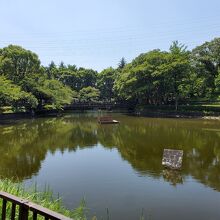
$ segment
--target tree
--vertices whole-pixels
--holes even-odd
[[[190,69],[190,62],[189,57],[190,53],[187,51],[187,47],[185,45],[181,44],[177,41],[174,41],[170,47],[170,51],[167,65],[165,67],[165,72],[167,72],[169,76],[169,80],[172,88],[172,94],[175,101],[175,107],[176,111],[178,108],[178,104],[179,98],[183,98],[188,94],[185,94],[185,87],[188,82],[187,79],[189,77]]]
[[[45,71],[49,79],[54,79],[59,78],[58,71],[59,73],[58,69],[53,61],[51,61],[51,63],[47,66],[49,67],[45,67]]]
[[[59,70],[60,68],[61,70],[66,68],[66,66],[65,66],[63,61],[62,60],[59,66]]]
[[[102,100],[107,100],[111,101],[112,97],[113,99],[115,95],[113,89],[115,79],[117,74],[117,70],[116,70],[111,67],[106,69],[105,69],[100,73],[98,75],[97,84],[100,91],[100,96]]]
[[[76,96],[76,92],[75,94],[69,87],[65,86],[60,82],[58,80],[52,79],[54,80],[44,80],[41,85],[40,84],[37,88],[40,93],[45,95],[48,99],[46,100],[48,104],[49,103],[52,104],[53,108],[56,109],[61,109],[66,105],[71,103],[73,99],[74,96]]]
[[[19,85],[21,85],[23,78],[34,73],[40,72],[40,60],[39,60],[37,55],[34,53],[28,50],[23,49],[22,47],[13,45],[9,45],[9,46],[2,49],[0,49],[0,55],[1,59],[0,72],[1,75],[4,75],[15,83]]]
[[[69,65],[67,66],[68,70],[70,70],[76,72],[77,70],[77,69],[76,65]]]
[[[80,84],[79,84],[77,89],[80,90],[85,87],[95,87],[96,85],[97,76],[97,72],[91,69],[78,68],[80,69],[77,72],[78,75],[80,80]]]
[[[91,69],[89,69],[79,68],[78,70],[73,66],[69,66],[66,68],[59,69],[59,71],[57,79],[59,80],[70,87],[74,90],[79,91],[83,88],[89,86],[94,87],[96,86],[97,76],[97,72]]]
[[[167,53],[159,50],[154,50],[147,53],[140,55],[132,61],[132,63],[126,65],[119,76],[115,82],[114,88],[121,98],[128,100],[132,100],[140,104],[158,104],[162,102],[164,97],[165,89],[165,80],[163,72],[161,70],[163,66],[167,61]]]
[[[65,65],[62,61],[58,68],[53,61],[46,67],[40,65],[40,60],[36,54],[19,46],[11,45],[0,50],[0,73],[2,85],[1,86],[1,105],[23,106],[27,109],[32,108],[42,109],[47,105],[60,109],[77,97],[81,100],[86,101],[108,100],[127,101],[131,101],[143,105],[148,104],[153,105],[174,104],[177,111],[179,102],[197,98],[220,99],[220,38],[217,38],[210,42],[207,42],[193,49],[192,52],[188,51],[185,45],[181,44],[177,41],[173,42],[169,51],[154,50],[141,54],[131,62],[127,64],[124,58],[121,59],[116,69],[110,67],[98,73],[92,69],[78,68],[74,65]]]
[[[130,63],[125,66],[120,75],[116,80],[114,87],[115,89],[121,97],[127,100],[132,100],[140,104],[155,104],[153,105],[165,104],[174,101],[177,110],[178,104],[178,100],[186,98],[188,95],[189,88],[187,87],[190,70],[189,53],[186,49],[184,45],[174,42],[171,46],[169,52],[165,52],[158,50],[154,50],[144,54],[141,54]]]
[[[79,91],[81,87],[81,80],[79,74],[77,72],[67,69],[65,69],[59,72],[59,82],[60,80],[63,84],[68,86],[73,90]]]
[[[220,68],[220,38],[216,38],[210,42],[207,42],[199,46],[192,50],[192,57],[191,55],[192,61],[192,65],[197,75],[197,78],[201,78],[200,79],[203,83],[201,95],[210,98],[214,96],[215,96],[216,86],[215,81],[218,76],[218,75]]]
[[[123,69],[125,67],[126,63],[126,61],[124,57],[123,56],[119,62],[118,67],[119,69]]]
[[[84,101],[91,102],[96,101],[98,100],[100,95],[100,91],[97,89],[93,87],[89,86],[89,87],[82,88],[79,92],[79,96],[78,96],[80,101]]]
[[[25,90],[32,93],[38,100],[39,104],[37,109],[42,109],[46,104],[50,104],[55,109],[62,109],[66,104],[70,104],[73,100],[74,97],[76,97],[76,93],[67,86],[66,86],[61,82],[55,79],[48,79],[38,74],[36,74],[31,77],[24,79]]]
[[[217,76],[215,79],[215,93],[217,97],[217,99],[220,99],[220,69]]]
[[[36,108],[38,104],[38,100],[30,93],[25,92],[21,90],[21,87],[16,85],[12,83],[12,81],[3,76],[0,76],[0,106],[10,105],[17,109],[19,107],[26,107],[26,109],[29,109]]]

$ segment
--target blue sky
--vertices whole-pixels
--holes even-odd
[[[220,36],[220,0],[125,0],[36,0],[0,0],[0,48],[4,47],[10,44],[18,44],[37,53],[43,65],[47,65],[52,60],[58,65],[62,60],[66,64],[73,64],[98,70],[111,66],[115,67],[119,61],[121,57],[125,57],[128,62],[141,53],[157,48],[164,50],[168,49],[172,41],[177,40],[187,45],[190,49],[204,42]]]

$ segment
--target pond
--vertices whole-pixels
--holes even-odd
[[[63,198],[65,205],[69,208],[77,207],[80,202],[84,197],[88,208],[89,217],[96,215],[100,219],[107,219],[107,211],[110,219],[123,220],[139,220],[142,214],[148,219],[161,220],[176,220],[191,219],[195,220],[220,219],[220,122],[207,120],[183,119],[167,119],[149,118],[129,116],[124,114],[112,113],[113,117],[122,123],[115,125],[101,125],[97,123],[97,113],[77,113],[67,114],[59,118],[50,118],[28,119],[8,122],[0,125],[0,176],[17,180],[28,184],[37,183],[39,187],[43,188],[48,184],[56,196],[58,194]],[[184,151],[183,167],[181,171],[172,171],[164,169],[161,164],[163,148],[180,149]]]

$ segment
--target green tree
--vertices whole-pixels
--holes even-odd
[[[86,101],[91,102],[96,101],[98,100],[100,95],[100,91],[97,89],[93,87],[89,86],[89,87],[82,88],[79,92],[79,96],[78,96],[80,101]]]
[[[215,93],[217,97],[217,99],[220,99],[220,69],[217,76],[215,79]]]
[[[75,94],[69,87],[65,86],[60,82],[58,80],[52,79],[54,80],[44,80],[40,86],[36,88],[38,89],[38,91],[48,97],[47,102],[48,103],[52,104],[55,109],[62,109],[65,105],[69,104],[73,101],[73,97],[76,96],[76,92]]]
[[[63,61],[62,60],[59,66],[59,70],[60,68],[61,70],[66,68],[66,67]]]
[[[189,54],[184,45],[179,44],[178,42],[174,42],[171,46],[169,52],[165,52],[158,50],[154,50],[144,54],[142,54],[135,59],[123,69],[119,77],[116,79],[114,87],[115,89],[121,97],[127,100],[133,100],[140,104],[166,104],[173,101],[175,102],[176,110],[177,108],[179,99],[185,99],[188,95],[189,88],[187,87],[189,82],[190,65]]]
[[[54,79],[59,78],[58,72],[59,73],[58,69],[53,61],[51,61],[51,63],[47,66],[49,67],[45,67],[45,71],[49,79]]]
[[[118,64],[118,68],[121,69],[123,69],[125,67],[126,63],[126,61],[124,57],[122,57]]]
[[[66,86],[61,82],[55,79],[48,79],[38,74],[36,74],[31,77],[29,77],[24,80],[25,90],[32,93],[38,100],[39,104],[37,109],[42,109],[45,105],[50,104],[55,109],[62,109],[66,104],[70,104],[73,100],[73,98],[77,96],[76,93],[67,86]]]
[[[191,55],[192,61],[192,65],[194,68],[197,75],[197,76],[203,84],[201,94],[201,96],[209,98],[215,96],[215,92],[219,89],[215,87],[218,86],[215,84],[216,80],[217,77],[218,79],[218,75],[220,68],[220,38],[216,38],[210,42],[207,42],[199,46],[192,50],[192,57]]]
[[[161,70],[163,66],[167,61],[167,53],[159,50],[155,50],[144,54],[142,54],[133,60],[132,63],[126,65],[126,66],[122,71],[120,75],[115,82],[114,88],[119,95],[123,98],[127,100],[133,100],[141,104],[160,104],[164,96],[165,88],[166,84],[163,72]]]
[[[59,72],[59,80],[64,83],[63,84],[68,86],[73,90],[79,91],[81,87],[81,80],[79,75],[77,71],[73,71],[68,69],[63,69],[63,70]]]
[[[59,80],[73,89],[73,90],[80,91],[82,88],[92,86],[90,87],[94,87],[96,86],[97,78],[97,72],[91,69],[87,69],[81,68],[78,69],[74,66],[70,66],[70,65],[67,67],[59,68],[58,72],[59,71],[57,79]]]
[[[80,69],[77,72],[78,75],[80,79],[80,84],[79,84],[77,89],[80,90],[85,87],[95,87],[96,85],[97,76],[97,72],[91,69],[78,68]]]
[[[0,72],[1,75],[4,75],[15,83],[21,85],[23,78],[34,73],[40,72],[40,61],[37,55],[34,53],[28,50],[23,49],[22,47],[13,45],[9,45],[9,46],[2,49],[0,49],[0,55],[1,59]]]
[[[175,101],[175,108],[177,111],[178,107],[178,102],[180,98],[184,98],[187,97],[186,89],[186,85],[190,82],[187,79],[189,78],[190,70],[190,61],[189,56],[190,54],[185,45],[181,44],[177,41],[174,41],[172,45],[170,47],[170,51],[168,60],[167,64],[164,69],[168,76],[171,87],[172,94],[173,98]]]
[[[97,84],[100,91],[100,96],[102,100],[106,100],[111,101],[116,95],[114,93],[113,88],[115,79],[118,72],[114,69],[111,67],[106,69],[105,69],[100,73],[98,75]]]
[[[0,76],[0,106],[3,106],[10,105],[14,107],[16,109],[20,107],[25,107],[29,110],[33,108],[36,108],[38,104],[38,100],[30,93],[25,92],[21,90],[21,87],[16,85],[12,83],[12,81],[3,76]]]

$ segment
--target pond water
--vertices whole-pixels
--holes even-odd
[[[89,211],[89,217],[95,215],[100,219],[107,219],[107,208],[111,219],[122,220],[139,220],[143,212],[145,219],[164,220],[183,220],[187,219],[200,220],[220,219],[220,122],[204,120],[162,119],[127,116],[123,114],[112,114],[115,119],[120,121],[120,125],[101,125],[97,123],[97,113],[86,113],[82,114],[72,113],[60,118],[50,118],[28,119],[11,122],[0,125],[0,177],[14,178],[27,184],[36,183],[42,188],[48,184],[55,194],[59,193],[68,208],[75,208],[84,197]],[[161,162],[164,148],[183,149],[184,153],[183,166],[181,171],[170,171],[163,168]]]

